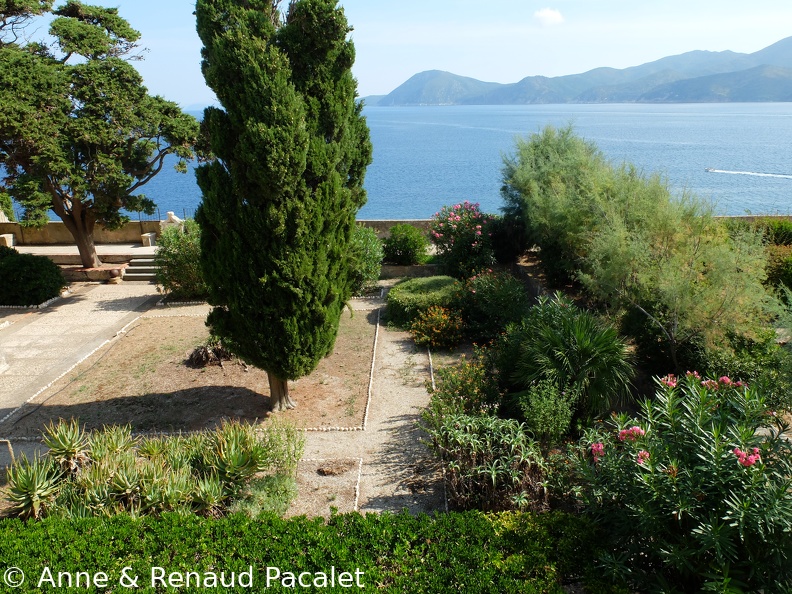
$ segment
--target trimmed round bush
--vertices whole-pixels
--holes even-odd
[[[383,254],[383,246],[373,229],[360,225],[355,225],[350,246],[350,256],[352,292],[355,296],[376,285],[380,277]]]
[[[478,341],[488,341],[498,336],[508,324],[520,321],[530,308],[530,301],[522,283],[508,272],[495,272],[489,270],[466,280],[458,294],[456,306],[461,312],[466,324],[468,338]]]
[[[201,231],[199,226],[193,219],[187,219],[182,226],[174,226],[166,228],[158,239],[158,248],[155,258],[155,263],[157,267],[156,279],[158,284],[162,286],[164,292],[174,299],[189,300],[187,299],[201,300],[205,299],[208,292],[200,262],[200,243]]]
[[[389,237],[384,240],[384,257],[386,261],[399,265],[423,264],[427,258],[428,238],[417,228],[409,224],[397,224],[390,229]]]
[[[66,284],[60,268],[47,257],[18,253],[12,254],[6,252],[4,256],[0,255],[0,301],[0,305],[28,306],[40,304],[59,295],[60,291]]]
[[[421,312],[425,311],[431,306],[450,307],[460,286],[459,282],[449,276],[434,276],[430,277],[410,279],[400,283],[393,287],[388,294],[387,301],[387,309],[391,323],[401,326],[408,326]]]

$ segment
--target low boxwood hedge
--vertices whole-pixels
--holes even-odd
[[[119,582],[123,576],[139,578],[137,592],[172,591],[153,578],[166,579],[175,572],[175,580],[193,571],[191,587],[180,586],[181,592],[342,591],[358,590],[355,580],[365,585],[364,591],[440,593],[444,592],[563,593],[562,582],[582,580],[591,591],[604,592],[615,590],[595,585],[593,563],[596,535],[591,524],[584,519],[559,513],[537,515],[512,513],[497,515],[468,512],[415,517],[408,514],[338,514],[327,520],[298,517],[285,520],[272,515],[253,520],[238,514],[217,520],[188,515],[167,514],[159,518],[121,516],[68,521],[51,517],[40,522],[0,521],[0,567],[22,569],[26,579],[14,592],[57,592],[59,573],[107,574],[106,586],[83,588],[88,592],[127,591]],[[354,578],[353,587],[330,586],[331,573],[349,572]],[[307,587],[289,588],[287,572],[306,581],[320,580]],[[211,585],[212,578],[206,571],[222,577],[229,587]],[[252,588],[240,574],[252,569]],[[321,587],[322,573],[327,576],[327,587]]]
[[[6,249],[0,255],[0,305],[15,306],[27,306],[38,305],[59,295],[61,290],[66,284],[60,268],[47,257],[28,254]]]
[[[448,276],[435,276],[410,279],[396,285],[389,291],[387,299],[387,310],[390,322],[398,326],[407,326],[422,312],[433,306],[449,307],[453,302],[461,285],[458,281]]]

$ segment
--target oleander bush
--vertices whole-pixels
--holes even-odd
[[[158,247],[155,257],[155,263],[157,267],[156,278],[158,284],[169,297],[175,300],[203,300],[207,297],[208,292],[200,262],[200,246],[201,230],[199,225],[192,219],[188,219],[178,226],[171,226],[165,229],[158,238]]]
[[[463,337],[465,325],[459,312],[439,306],[433,305],[422,311],[418,315],[411,323],[409,329],[416,344],[433,348],[452,348],[458,345]]]
[[[17,251],[7,247],[0,255],[0,305],[19,306],[27,306],[38,305],[59,295],[61,290],[67,284],[59,267],[46,257],[17,252]]]
[[[422,312],[426,310],[431,306],[438,306],[448,308],[452,306],[459,284],[457,280],[447,276],[428,277],[411,279],[398,283],[388,292],[387,301],[387,311],[390,322],[398,326],[408,327],[411,322]]]
[[[376,286],[380,276],[383,257],[383,246],[373,229],[358,224],[354,228],[350,245],[352,295],[358,295]]]
[[[44,443],[49,449],[47,453],[30,461],[24,456],[8,469],[9,498],[13,506],[12,513],[18,517],[38,519],[48,516],[75,518],[126,513],[137,515],[159,515],[166,512],[195,513],[210,516],[224,515],[234,505],[247,509],[284,509],[284,495],[295,492],[284,487],[292,483],[305,438],[291,426],[279,424],[268,427],[259,434],[252,426],[226,421],[214,431],[184,436],[135,438],[129,427],[106,427],[101,431],[85,434],[75,420],[61,422],[50,424],[43,434]],[[244,503],[247,499],[265,500],[267,484],[278,488],[272,493],[273,506],[252,505],[245,508]],[[265,475],[281,477],[251,485],[253,479]]]
[[[465,202],[450,206],[445,206],[433,216],[430,228],[430,239],[436,248],[438,265],[443,273],[461,279],[468,278],[491,267],[495,262],[495,255],[491,242],[491,231],[490,227],[493,217],[481,212],[478,203]]]
[[[510,264],[514,262],[529,248],[525,223],[520,217],[508,214],[504,216],[495,216],[490,220],[491,243],[494,256],[499,264]]]
[[[792,444],[782,435],[788,428],[767,404],[759,391],[727,377],[704,379],[696,372],[682,377],[666,376],[660,382],[656,398],[643,402],[638,419],[620,415],[599,428],[590,429],[581,441],[574,459],[581,499],[589,516],[599,525],[608,527],[606,545],[610,551],[600,560],[609,573],[633,583],[634,587],[681,592],[751,592],[780,593],[792,590]]]
[[[389,229],[389,236],[383,241],[384,259],[389,262],[398,265],[404,265],[423,264],[428,259],[427,250],[430,242],[424,233],[410,224],[397,224]]]

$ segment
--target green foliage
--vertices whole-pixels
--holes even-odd
[[[457,296],[456,306],[461,312],[465,323],[467,336],[475,341],[488,341],[500,334],[508,324],[518,322],[529,309],[529,298],[522,283],[508,272],[494,272],[490,269],[466,279]]]
[[[460,283],[449,276],[435,276],[410,279],[399,283],[388,292],[387,299],[387,312],[391,323],[401,326],[408,326],[422,312],[433,306],[449,308],[453,303]]]
[[[433,592],[501,592],[505,594],[563,594],[562,582],[581,580],[589,592],[616,592],[612,589],[597,589],[593,560],[599,535],[588,520],[565,514],[487,514],[469,512],[433,515],[355,514],[336,515],[328,519],[300,517],[285,520],[270,514],[252,520],[240,515],[217,519],[167,514],[160,518],[131,518],[123,516],[69,520],[54,518],[26,524],[18,520],[0,521],[0,555],[7,564],[21,568],[29,577],[17,591],[24,594],[42,591],[29,576],[39,576],[44,566],[61,572],[106,571],[110,583],[117,584],[124,568],[129,567],[128,574],[148,578],[154,566],[180,572],[226,572],[226,579],[253,566],[253,592],[266,586],[266,567],[276,567],[294,574],[328,572],[334,566],[337,573],[359,569],[365,590],[410,594]],[[222,590],[239,594],[252,590],[238,584]],[[274,591],[285,590],[278,581],[269,585]],[[338,586],[327,591],[342,592]]]
[[[576,460],[583,501],[596,522],[608,527],[609,554],[602,560],[608,570],[642,587],[653,586],[668,591],[788,592],[792,586],[792,448],[782,433],[788,429],[766,406],[761,394],[726,377],[706,381],[691,372],[685,378],[663,377],[656,399],[643,402],[639,419],[617,418],[602,429],[591,430],[582,441]]]
[[[520,323],[509,327],[505,336],[499,340],[493,360],[502,385],[509,391],[528,388],[542,380],[550,380],[560,391],[579,394],[574,411],[576,415],[594,416],[612,408],[626,397],[631,379],[634,373],[628,348],[614,328],[599,321],[592,313],[578,308],[568,299],[559,293],[552,298],[540,297],[539,302]]]
[[[9,221],[14,222],[16,221],[15,214],[13,208],[12,200],[10,195],[4,192],[0,191],[0,212],[3,212],[5,214]]]
[[[6,252],[6,256],[0,256],[0,277],[3,281],[0,285],[0,305],[29,306],[40,304],[59,295],[62,288],[67,284],[59,267],[47,257],[15,252]]]
[[[46,224],[49,208],[63,220],[78,246],[84,267],[99,266],[92,238],[96,222],[113,229],[129,219],[120,210],[154,212],[154,203],[137,191],[160,171],[168,154],[180,158],[178,169],[186,170],[185,160],[192,157],[198,133],[198,122],[162,97],[149,96],[138,73],[125,57],[135,48],[140,34],[118,15],[118,9],[84,5],[71,0],[53,12],[49,32],[53,39],[48,45],[34,41],[19,43],[31,37],[25,26],[32,15],[51,11],[52,2],[4,3],[0,33],[0,98],[4,115],[0,127],[0,161],[6,173],[1,190],[24,208],[23,225]]]
[[[467,278],[492,266],[496,262],[490,239],[491,234],[490,225],[492,217],[481,212],[478,203],[465,202],[450,206],[445,206],[433,216],[430,228],[430,239],[436,248],[438,264],[444,273],[460,279]]]
[[[766,281],[767,286],[775,288],[779,288],[782,286],[792,289],[792,246],[788,245],[769,245],[765,248],[767,260],[765,271],[767,276]]]
[[[295,406],[288,397],[288,380],[306,375],[333,349],[342,308],[352,294],[354,253],[350,246],[355,226],[355,215],[366,199],[362,178],[373,154],[361,103],[356,101],[356,82],[351,73],[355,50],[349,38],[350,28],[341,8],[329,0],[300,0],[290,3],[285,19],[278,11],[279,2],[230,3],[219,0],[199,0],[196,7],[198,33],[204,45],[202,70],[208,86],[213,89],[222,107],[206,109],[202,128],[215,159],[197,169],[197,180],[204,199],[195,217],[202,228],[201,243],[202,263],[213,309],[207,321],[213,331],[241,359],[268,372],[271,388],[277,393],[276,411]]]
[[[579,267],[579,259],[584,253],[591,234],[597,230],[600,222],[596,220],[596,204],[606,185],[609,167],[605,158],[595,145],[576,136],[571,125],[559,130],[548,126],[540,132],[517,141],[515,154],[504,159],[502,195],[504,199],[506,216],[524,221],[528,245],[537,245],[547,257],[541,258],[545,269],[551,280],[566,281],[573,279]]]
[[[200,227],[193,219],[184,220],[183,226],[172,226],[165,229],[158,238],[158,247],[155,257],[155,263],[157,267],[156,280],[166,294],[174,300],[202,300],[206,298],[208,292],[200,262]]]
[[[135,515],[159,515],[166,512],[197,513],[215,517],[233,510],[252,509],[249,501],[263,509],[261,502],[271,498],[270,510],[283,510],[295,493],[286,477],[293,477],[305,439],[291,426],[276,423],[258,434],[252,426],[226,421],[214,431],[188,436],[138,439],[132,436],[130,427],[105,427],[102,431],[85,434],[75,420],[48,426],[44,434],[44,444],[51,449],[42,457],[30,462],[25,458],[10,467],[8,477],[10,487],[9,498],[14,505],[14,513],[21,517],[39,518],[50,515],[72,518],[129,513]],[[253,477],[267,472],[270,478],[250,486]]]
[[[483,350],[479,349],[471,360],[463,356],[457,365],[441,367],[435,370],[436,382],[434,387],[427,381],[427,389],[431,396],[429,404],[422,417],[425,424],[433,431],[437,431],[447,416],[461,414],[474,416],[491,414],[497,410],[500,400],[500,393],[488,370],[488,361]]]
[[[433,305],[420,312],[410,325],[410,332],[416,344],[436,348],[452,348],[458,345],[463,337],[464,323],[458,312],[437,305]]]
[[[491,244],[496,260],[502,264],[510,264],[516,261],[529,247],[524,220],[520,217],[513,215],[493,217],[490,222],[489,228],[491,233]]]
[[[409,224],[397,224],[389,229],[389,235],[383,242],[385,260],[394,264],[403,265],[423,264],[427,258],[427,250],[429,246],[429,242],[425,234],[415,227]]]
[[[579,394],[572,389],[563,392],[551,380],[540,380],[525,391],[515,395],[522,413],[526,429],[530,433],[543,445],[545,449],[559,444],[561,440],[569,431]]]
[[[350,245],[352,294],[357,296],[368,289],[375,287],[380,277],[383,254],[383,247],[374,230],[362,225],[355,225]]]
[[[449,501],[457,509],[499,510],[527,508],[540,509],[546,505],[547,494],[543,487],[545,469],[544,460],[538,444],[527,436],[522,425],[513,420],[484,415],[475,416],[452,414],[442,419],[437,427],[429,426],[430,445],[434,452],[444,461]]]

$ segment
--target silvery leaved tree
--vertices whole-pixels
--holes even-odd
[[[350,71],[355,57],[346,19],[335,0],[296,0],[283,16],[278,1],[198,0],[196,12],[198,32],[204,44],[202,69],[207,82],[223,107],[206,109],[203,128],[215,159],[198,169],[198,183],[204,196],[195,218],[201,226],[202,263],[214,307],[207,323],[232,351],[249,363],[267,371],[275,411],[294,407],[287,383],[312,371],[321,358],[332,352],[342,308],[351,295],[350,246],[357,211],[366,202],[362,179],[373,154],[361,104],[356,101],[356,83]]]

